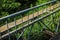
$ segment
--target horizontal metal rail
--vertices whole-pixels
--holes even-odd
[[[2,18],[0,18],[0,21],[8,18],[13,17],[17,15],[21,14],[28,11],[39,7],[52,3],[56,2],[56,0],[55,0],[48,2],[37,6],[30,8],[17,12],[7,16]]]

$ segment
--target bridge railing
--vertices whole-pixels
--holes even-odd
[[[43,16],[39,16],[40,14],[39,14],[40,12],[37,12],[37,10],[35,10],[36,12],[35,14],[32,14],[32,18],[30,18],[31,16],[29,16],[29,14],[27,14],[28,15],[27,18],[28,18],[26,22],[24,20],[26,20],[26,19],[23,18],[23,15],[24,15],[23,13],[26,13],[27,11],[35,9],[35,8],[43,7],[43,6],[47,6],[48,4],[52,4],[56,2],[56,0],[45,3],[34,7],[36,7],[28,8],[28,9],[22,11],[19,11],[19,12],[10,15],[2,18],[0,18],[0,21],[3,22],[5,21],[5,23],[4,24],[7,24],[5,26],[3,25],[3,26],[1,26],[2,27],[0,31],[0,38],[2,40],[4,39],[4,40],[19,40],[20,39],[20,40],[30,40],[31,39],[31,35],[33,36],[32,34],[35,34],[33,32],[39,32],[39,31],[42,31],[44,28],[49,30],[53,32],[55,31],[57,32],[58,30],[59,21],[58,21],[60,16],[59,13],[56,13],[56,12],[59,12],[60,8],[57,8],[56,10],[53,11],[53,10],[51,11],[50,10],[48,11],[47,9],[45,13],[44,10],[42,12],[46,14],[43,14]],[[19,15],[20,15],[21,21],[18,21],[18,25],[16,21],[16,17]],[[12,18],[14,22],[12,22],[11,23],[8,21],[9,20],[9,18]],[[55,30],[55,28],[54,27],[57,27],[57,29]],[[36,23],[36,27],[34,25],[35,25],[35,23]],[[22,23],[19,25],[20,22]],[[34,16],[37,15],[37,17]],[[58,25],[57,25],[57,22],[58,22]],[[39,27],[37,26],[39,24]],[[36,28],[38,28],[38,30]],[[7,27],[7,28],[4,28]],[[15,23],[13,24],[13,23]],[[9,26],[11,26],[9,27]],[[10,28],[10,27],[12,27]],[[13,28],[11,29],[11,28]],[[6,30],[6,29],[8,29]],[[12,30],[14,30],[12,31]],[[37,13],[37,14],[36,14]],[[41,14],[42,15],[42,14]],[[24,23],[23,23],[24,22]],[[36,22],[37,22],[37,23]],[[53,25],[52,25],[53,24]],[[50,28],[51,27],[51,28]],[[35,29],[34,29],[35,28]],[[52,28],[53,28],[53,29]],[[51,29],[52,29],[52,30]],[[25,37],[24,37],[25,36]],[[26,37],[26,38],[25,38]]]

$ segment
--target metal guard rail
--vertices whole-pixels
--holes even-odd
[[[21,14],[30,10],[43,6],[51,3],[56,2],[56,0],[52,1],[39,5],[31,8],[30,8],[17,12],[7,16],[2,18],[0,18],[0,21],[11,17]]]
[[[34,24],[34,23],[39,21],[49,16],[54,14],[59,11],[60,11],[60,8],[44,16],[33,21],[28,24],[30,25],[27,24],[22,27],[17,29],[13,31],[8,33],[8,34],[2,36],[2,38],[8,37],[10,35],[14,35],[12,34],[16,33],[16,31],[24,30],[25,28],[30,27],[28,26]]]
[[[57,10],[50,12],[50,13],[40,18],[37,18],[37,19],[29,23],[28,21],[28,24],[27,24],[21,27],[22,27],[10,32],[10,33],[8,29],[8,33],[2,36],[0,35],[1,36],[1,39],[6,38],[6,37],[9,37],[10,35],[13,35],[15,33],[21,30],[23,30],[31,25],[43,19],[50,16],[50,15],[56,14],[56,12],[60,11],[60,7]],[[7,19],[11,17],[13,17],[28,11],[48,4],[56,2],[56,0],[45,3],[31,8],[28,8],[28,9],[22,11],[20,11],[10,15],[8,15],[9,16],[3,17],[3,18],[0,18],[0,21],[4,20],[4,19]],[[21,33],[21,37],[23,33]],[[14,22],[16,22],[16,20]],[[17,39],[18,40],[19,38]],[[44,24],[44,23],[42,22]],[[10,38],[9,39],[10,40]],[[29,38],[28,39],[29,40]],[[8,23],[7,24],[8,24]],[[16,24],[16,23],[15,23]],[[8,25],[7,25],[8,26]],[[16,25],[15,25],[16,26]],[[23,32],[23,31],[22,32]]]

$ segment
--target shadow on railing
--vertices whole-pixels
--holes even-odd
[[[35,40],[36,38],[33,37],[39,37],[39,38],[37,38],[38,40],[41,37],[42,34],[41,34],[43,29],[47,29],[47,30],[50,30],[51,32],[56,33],[58,32],[59,29],[59,25],[60,24],[59,21],[60,19],[59,18],[60,18],[60,12],[59,11],[60,11],[60,7],[59,7],[60,5],[55,5],[56,7],[51,8],[51,5],[53,5],[53,3],[57,3],[57,1],[56,0],[48,2],[31,8],[28,8],[28,9],[21,11],[2,18],[0,18],[1,24],[3,25],[0,27],[0,38],[1,40]],[[33,11],[33,14],[29,14],[27,11],[29,11],[30,12],[31,9]],[[38,9],[39,7],[42,7],[42,9],[44,9],[44,10],[38,11]],[[27,13],[28,16],[25,16],[23,17],[24,13]],[[13,22],[10,23],[9,21],[12,20]],[[39,34],[39,36],[36,36],[37,34],[36,33],[38,33]],[[16,19],[21,18],[19,20]],[[35,14],[34,12],[36,12]],[[42,13],[44,13],[43,15]],[[18,16],[18,18],[16,18]],[[4,24],[2,24],[3,22]],[[12,18],[10,19],[10,18]],[[50,6],[50,7],[49,6]],[[47,7],[47,8],[46,7]],[[36,9],[37,8],[37,9]],[[41,8],[40,8],[41,9]],[[46,9],[45,9],[46,8]],[[33,10],[34,10],[34,11]],[[36,35],[35,34],[36,34]]]

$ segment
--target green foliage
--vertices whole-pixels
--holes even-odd
[[[3,4],[2,3],[2,8],[5,9],[9,9],[9,8],[11,9],[14,8],[12,9],[16,8],[20,6],[20,3],[18,3],[10,1],[5,2],[5,0]]]
[[[1,16],[3,16],[1,17],[6,16],[10,14],[7,12],[1,12]]]
[[[1,4],[0,9],[1,10],[0,13],[1,14],[0,17],[2,17],[7,15],[11,13],[9,12],[13,13],[10,11],[12,10],[19,7],[21,4],[19,2],[15,2],[15,0],[2,0],[0,4]],[[1,15],[2,15],[3,16],[1,16]]]

